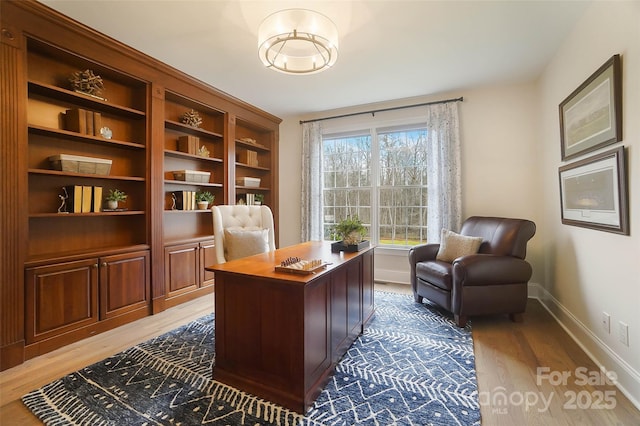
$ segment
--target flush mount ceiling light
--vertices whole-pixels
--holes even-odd
[[[303,9],[289,9],[280,11],[268,16],[259,27],[258,36],[259,57],[266,67],[288,74],[311,74],[320,72],[334,65],[338,55],[338,33],[335,24],[327,17],[314,11]]]

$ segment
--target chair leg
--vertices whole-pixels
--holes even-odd
[[[508,315],[510,316],[509,317],[512,322],[516,322],[520,323],[523,322],[523,314],[521,313],[512,313]]]
[[[423,301],[423,297],[419,295],[416,293],[414,293],[414,298],[415,302],[420,303],[424,302]]]
[[[456,325],[461,328],[464,328],[467,322],[467,317],[465,316],[454,314],[454,320]]]

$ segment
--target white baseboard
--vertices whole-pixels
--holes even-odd
[[[406,271],[400,271],[396,270],[384,269],[375,268],[374,273],[374,281],[381,282],[385,282],[397,284],[410,284],[410,272]]]
[[[603,341],[579,320],[550,293],[537,283],[529,283],[528,290],[529,297],[538,299],[559,324],[601,370],[614,372],[617,377],[617,387],[631,402],[636,408],[640,409],[640,373],[631,366]]]

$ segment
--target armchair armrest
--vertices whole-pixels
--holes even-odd
[[[440,244],[423,244],[412,247],[409,251],[409,261],[413,269],[415,269],[415,266],[418,262],[430,260],[435,260],[437,254],[440,246]]]
[[[529,280],[532,274],[532,268],[530,264],[524,260],[515,257],[486,254],[477,254],[460,257],[453,262],[453,274],[454,286],[474,286],[525,283]]]

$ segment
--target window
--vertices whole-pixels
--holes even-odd
[[[426,128],[418,126],[405,128],[377,129],[348,134],[334,135],[324,135],[323,140],[323,226],[325,239],[332,239],[331,230],[336,223],[347,217],[358,216],[368,229],[370,239],[380,246],[405,247],[427,242],[427,187]]]

